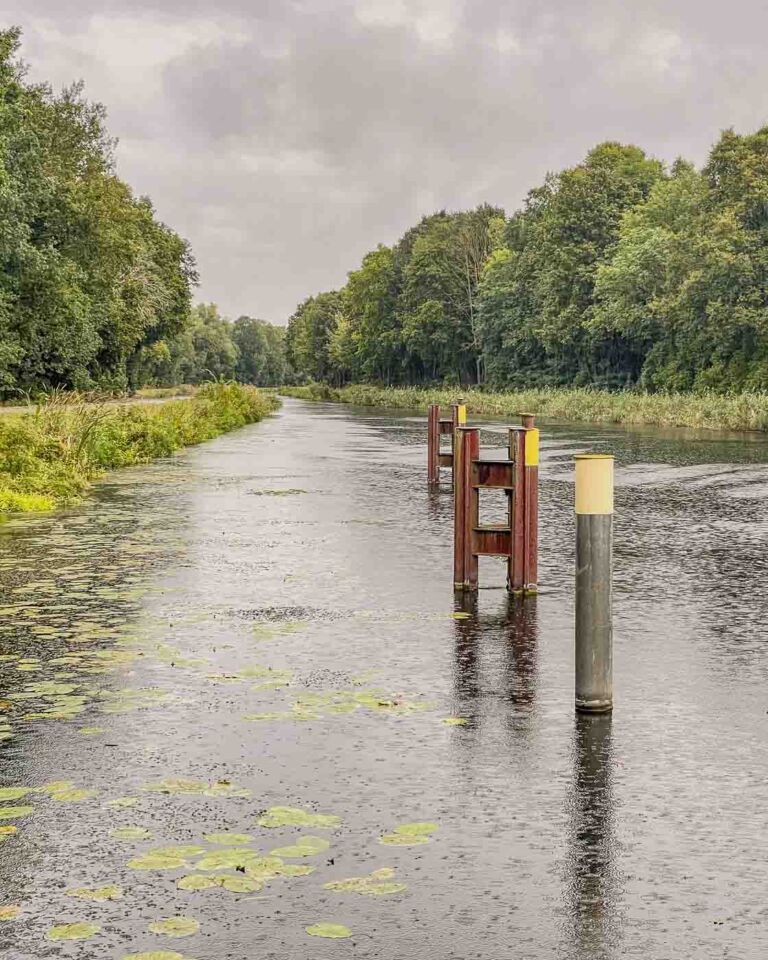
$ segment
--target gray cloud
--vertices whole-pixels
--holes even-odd
[[[653,0],[642,5],[610,0],[539,2],[524,0],[221,0],[215,7],[197,0],[150,3],[146,0],[22,0],[0,4],[3,22],[21,24],[32,76],[59,85],[81,77],[90,96],[108,105],[111,132],[120,138],[118,169],[138,192],[151,194],[161,216],[192,241],[202,274],[199,298],[216,300],[230,316],[246,312],[282,323],[305,295],[342,284],[346,274],[377,241],[390,243],[425,212],[488,201],[513,210],[548,171],[577,162],[594,143],[606,139],[632,141],[667,161],[681,154],[700,162],[722,127],[752,130],[768,120],[764,94],[768,70],[761,46],[768,24],[768,8],[756,0],[721,5]]]

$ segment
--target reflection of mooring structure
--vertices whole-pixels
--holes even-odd
[[[474,591],[478,589],[479,556],[494,556],[507,559],[507,588],[514,593],[531,594],[536,593],[538,556],[538,479],[539,433],[534,424],[534,415],[522,414],[522,426],[509,429],[507,457],[480,457],[480,429],[466,427],[466,409],[463,402],[453,403],[451,419],[441,419],[439,405],[430,405],[428,425],[428,483],[438,483],[440,466],[452,466],[454,486],[454,585],[457,590]],[[499,489],[507,496],[507,522],[499,524],[482,523],[480,517],[480,490]],[[447,434],[452,436],[452,453],[441,452],[440,437]]]

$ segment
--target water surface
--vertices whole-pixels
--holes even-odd
[[[424,420],[415,416],[288,400],[276,417],[145,468],[114,473],[76,510],[0,526],[0,787],[36,790],[0,806],[33,810],[0,818],[18,831],[0,838],[0,905],[20,906],[18,918],[0,922],[0,946],[9,957],[119,958],[142,951],[171,950],[197,960],[365,958],[531,958],[762,958],[768,947],[766,812],[768,753],[768,578],[766,572],[768,445],[761,437],[553,424],[542,428],[540,597],[524,602],[507,600],[502,564],[483,560],[477,604],[456,603],[452,589],[450,490],[426,489]],[[573,717],[573,583],[572,454],[588,449],[617,456],[614,717]],[[206,837],[226,830],[245,835],[243,865],[308,835],[327,839],[328,849],[282,862],[316,867],[305,876],[271,876],[248,891],[178,888],[183,876],[253,877],[259,872],[196,868],[217,845]],[[389,867],[406,890],[383,897],[328,890],[328,882],[364,876]],[[338,826],[260,826],[264,809],[285,805],[340,818]],[[408,846],[381,844],[379,838],[412,821],[437,825],[429,841]],[[198,920],[200,932],[175,940],[149,930],[149,923],[179,914]],[[52,942],[46,936],[54,925],[79,922],[101,928],[88,940]],[[309,937],[304,928],[320,922],[344,923],[353,933],[346,941]],[[181,866],[136,870],[148,852],[177,847]],[[122,898],[98,903],[71,895],[69,889],[122,887]],[[484,446],[505,442],[501,423],[485,423]],[[150,832],[128,838],[125,826]]]

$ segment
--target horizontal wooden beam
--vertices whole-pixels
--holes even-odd
[[[511,531],[509,526],[499,525],[482,525],[474,528],[472,532],[472,553],[477,556],[509,556],[511,551]]]
[[[480,488],[495,488],[512,489],[514,485],[514,476],[515,470],[513,460],[478,460],[473,463],[473,475],[474,485]]]

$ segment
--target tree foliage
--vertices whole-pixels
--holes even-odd
[[[232,324],[220,317],[214,304],[191,307],[191,289],[196,281],[195,266],[187,243],[158,219],[148,198],[139,198],[116,176],[103,107],[87,102],[79,84],[56,96],[48,86],[29,84],[18,58],[19,30],[0,31],[0,395],[64,388],[133,388],[148,384],[166,385],[236,377],[253,384],[280,383],[286,374],[282,330],[244,316]]]
[[[369,381],[416,384],[441,382],[515,387],[564,384],[661,389],[768,389],[768,126],[750,135],[723,132],[702,171],[680,159],[668,169],[636,147],[609,142],[596,146],[579,165],[547,177],[509,219],[490,205],[459,213],[440,212],[424,218],[391,248],[380,246],[365,257],[342,291],[308,299],[292,318],[288,336],[303,346],[291,355],[297,376],[336,382]],[[320,318],[314,310],[329,295],[334,306]]]

